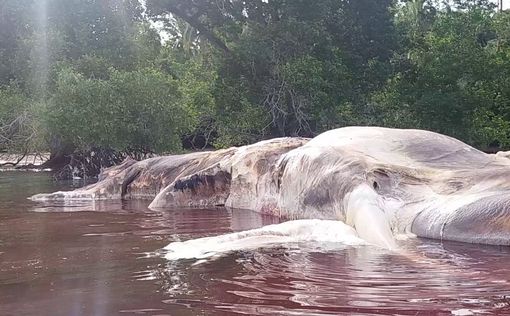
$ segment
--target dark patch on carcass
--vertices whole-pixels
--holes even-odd
[[[390,173],[385,170],[381,168],[376,168],[369,174],[368,179],[373,181],[372,182],[372,186],[375,191],[381,194],[386,194],[390,192],[393,186],[393,181],[395,181],[392,177],[393,175],[390,176]]]
[[[231,175],[227,172],[221,171],[213,175],[207,174],[197,174],[193,175],[186,179],[182,180],[177,180],[174,185],[174,192],[179,191],[184,192],[182,191],[188,190],[195,191],[199,187],[204,185],[214,187],[216,181],[221,179],[222,180],[228,180],[224,182],[230,182]]]
[[[308,206],[319,207],[323,207],[329,205],[337,198],[342,198],[349,192],[352,187],[348,182],[343,179],[339,177],[340,172],[334,172],[318,180],[315,184],[312,190],[309,190],[305,192],[303,200],[303,204]]]
[[[262,158],[255,163],[255,167],[257,174],[258,175],[262,175],[268,172],[269,168],[269,161],[266,159]]]
[[[459,191],[465,187],[465,183],[463,181],[459,180],[451,180],[447,182],[448,189],[449,188],[450,188],[452,193],[458,191]]]
[[[192,175],[189,179],[183,180],[177,180],[174,186],[174,191],[183,191],[186,189],[193,189],[199,185],[203,184],[203,181],[201,176],[197,175]]]
[[[397,191],[401,191],[403,186],[408,185],[417,185],[429,183],[429,179],[422,177],[413,170],[406,168],[394,169],[393,171],[388,165],[370,170],[367,174],[367,181],[378,194],[389,196],[395,195]]]
[[[332,200],[329,188],[319,188],[317,189],[312,191],[308,191],[304,198],[303,203],[306,205],[317,207],[321,207],[329,204],[333,201]]]
[[[280,191],[281,187],[281,180],[283,176],[286,166],[288,162],[288,159],[283,159],[280,163],[277,168],[278,172],[277,173],[277,177],[276,182],[277,190]]]
[[[132,169],[128,171],[121,185],[121,197],[124,198],[127,193],[128,187],[141,173],[142,170],[138,168],[133,167]]]
[[[209,171],[192,175],[182,179],[177,180],[173,186],[173,192],[172,196],[174,204],[180,206],[198,207],[213,206],[224,206],[230,192],[231,178],[231,173],[224,171],[215,171],[214,173],[209,170]]]
[[[336,153],[327,152],[321,158],[311,161],[309,166],[310,170],[316,170],[316,172],[320,172],[323,159],[328,160],[338,168],[323,174],[319,178],[313,172],[309,174],[316,178],[312,187],[303,193],[303,205],[322,208],[333,204],[344,199],[352,190],[355,187],[361,183],[366,181],[365,173],[367,169],[366,163],[362,160],[356,159],[343,159],[331,155]]]
[[[476,149],[468,146],[456,139],[449,137],[424,131],[419,131],[421,135],[417,134],[413,135],[409,133],[409,139],[407,136],[402,139],[404,145],[403,152],[405,154],[413,160],[434,168],[451,170],[460,169],[482,168],[491,162],[491,157]]]

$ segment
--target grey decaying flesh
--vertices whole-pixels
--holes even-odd
[[[105,171],[98,183],[74,191],[35,195],[33,200],[76,199],[82,200],[111,199],[152,199],[151,208],[206,207],[224,205],[234,208],[247,209],[293,219],[317,218],[342,220],[356,229],[362,238],[377,238],[373,236],[361,236],[372,226],[386,226],[392,234],[411,233],[424,237],[480,243],[510,245],[510,160],[504,155],[490,155],[479,151],[455,139],[429,131],[392,129],[375,127],[346,127],[326,132],[311,140],[300,138],[279,138],[241,147],[222,150],[153,158],[139,162],[127,161],[121,165]]]

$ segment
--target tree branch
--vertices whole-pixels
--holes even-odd
[[[227,54],[231,54],[230,50],[225,43],[210,30],[202,23],[198,20],[200,14],[196,13],[192,15],[188,14],[183,10],[180,9],[178,5],[170,4],[169,9],[171,12],[185,21],[193,27],[198,30],[201,35],[202,35],[213,44]]]

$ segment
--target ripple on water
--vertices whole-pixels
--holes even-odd
[[[507,250],[502,253],[495,247],[479,247],[477,252],[464,251],[469,246],[452,243],[448,248],[436,242],[413,240],[399,253],[368,246],[338,248],[333,251],[321,249],[314,243],[303,243],[290,247],[279,247],[235,252],[214,261],[205,262],[199,267],[189,266],[190,260],[171,263],[180,266],[188,264],[189,273],[208,276],[206,283],[214,284],[214,288],[208,288],[206,301],[180,299],[165,301],[170,304],[184,304],[207,309],[228,311],[248,315],[333,315],[337,314],[356,315],[470,315],[510,315],[510,304],[509,267],[502,268],[509,254]],[[180,275],[188,281],[188,288],[199,288],[203,282],[202,278],[193,279]],[[218,270],[218,266],[237,272],[229,274]],[[498,269],[494,271],[484,265],[489,262]],[[180,270],[174,266],[173,271]]]
[[[326,241],[300,240],[268,247],[234,251],[212,260],[187,259],[167,261],[159,250],[169,243],[245,230],[279,222],[277,219],[250,212],[218,210],[172,210],[155,212],[147,209],[147,203],[132,201],[75,205],[55,204],[43,205],[26,200],[27,195],[64,189],[42,175],[4,174],[0,181],[0,315],[35,315],[115,315],[119,314],[162,315],[457,315],[510,315],[510,248],[439,242],[413,239],[399,242],[403,247],[402,252],[392,252],[369,246],[349,246]]]

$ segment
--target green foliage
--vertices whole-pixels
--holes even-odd
[[[45,132],[40,124],[39,116],[42,112],[41,105],[32,101],[15,85],[11,85],[0,89],[0,151],[7,151],[17,153],[24,153],[33,152],[44,149],[43,144],[43,140]]]
[[[120,151],[139,150],[143,152],[159,151],[180,150],[180,142],[179,135],[186,131],[189,114],[185,108],[178,106],[179,94],[176,81],[167,75],[157,70],[151,69],[143,69],[130,72],[119,71],[110,69],[108,80],[87,78],[71,69],[67,68],[62,70],[59,74],[56,86],[56,90],[48,106],[47,117],[50,130],[65,137],[65,141],[70,142],[82,149],[87,149],[96,146],[110,148]]]
[[[7,85],[13,80],[20,79],[19,72],[21,71],[16,66],[17,56],[21,48],[22,40],[30,34],[30,29],[27,25],[27,21],[29,20],[29,9],[33,4],[33,0],[21,1],[0,1],[0,85]]]
[[[242,144],[257,139],[274,136],[310,136],[325,129],[355,123],[353,113],[364,113],[369,94],[383,85],[391,69],[386,65],[396,44],[390,9],[391,1],[322,1],[318,3],[307,1],[232,1],[219,6],[215,2],[198,1],[168,0],[148,2],[149,9],[153,16],[161,16],[170,11],[199,31],[201,42],[207,42],[221,50],[214,60],[218,74],[215,89],[217,131],[222,145]],[[207,46],[202,44],[201,51]]]
[[[415,127],[437,131],[459,138],[483,148],[493,145],[510,146],[509,139],[508,92],[510,88],[508,78],[510,67],[507,56],[508,50],[503,43],[504,23],[497,22],[503,18],[484,6],[472,6],[467,2],[458,6],[464,10],[434,12],[432,17],[426,11],[419,14],[404,7],[403,13],[412,15],[402,17],[401,32],[406,33],[407,48],[393,59],[397,69],[385,89],[375,94],[374,99],[384,113],[384,123],[390,126]],[[427,15],[430,22],[425,28],[408,28],[411,18],[422,18]],[[411,6],[424,1],[414,1],[406,5]],[[423,12],[428,9],[423,5]]]
[[[345,0],[306,1],[261,0],[247,1],[160,0],[148,1],[146,13],[138,0],[58,0],[30,1],[0,0],[0,122],[4,127],[22,117],[24,123],[13,130],[3,128],[2,150],[23,151],[27,148],[53,149],[53,139],[59,139],[62,147],[83,150],[100,147],[107,151],[152,152],[179,151],[182,143],[190,147],[240,145],[276,136],[313,136],[325,130],[348,125],[379,125],[395,127],[428,129],[454,136],[482,148],[493,146],[510,147],[510,12],[495,12],[493,2],[486,0],[411,0],[401,1]],[[153,26],[156,20],[170,39],[164,44]]]

